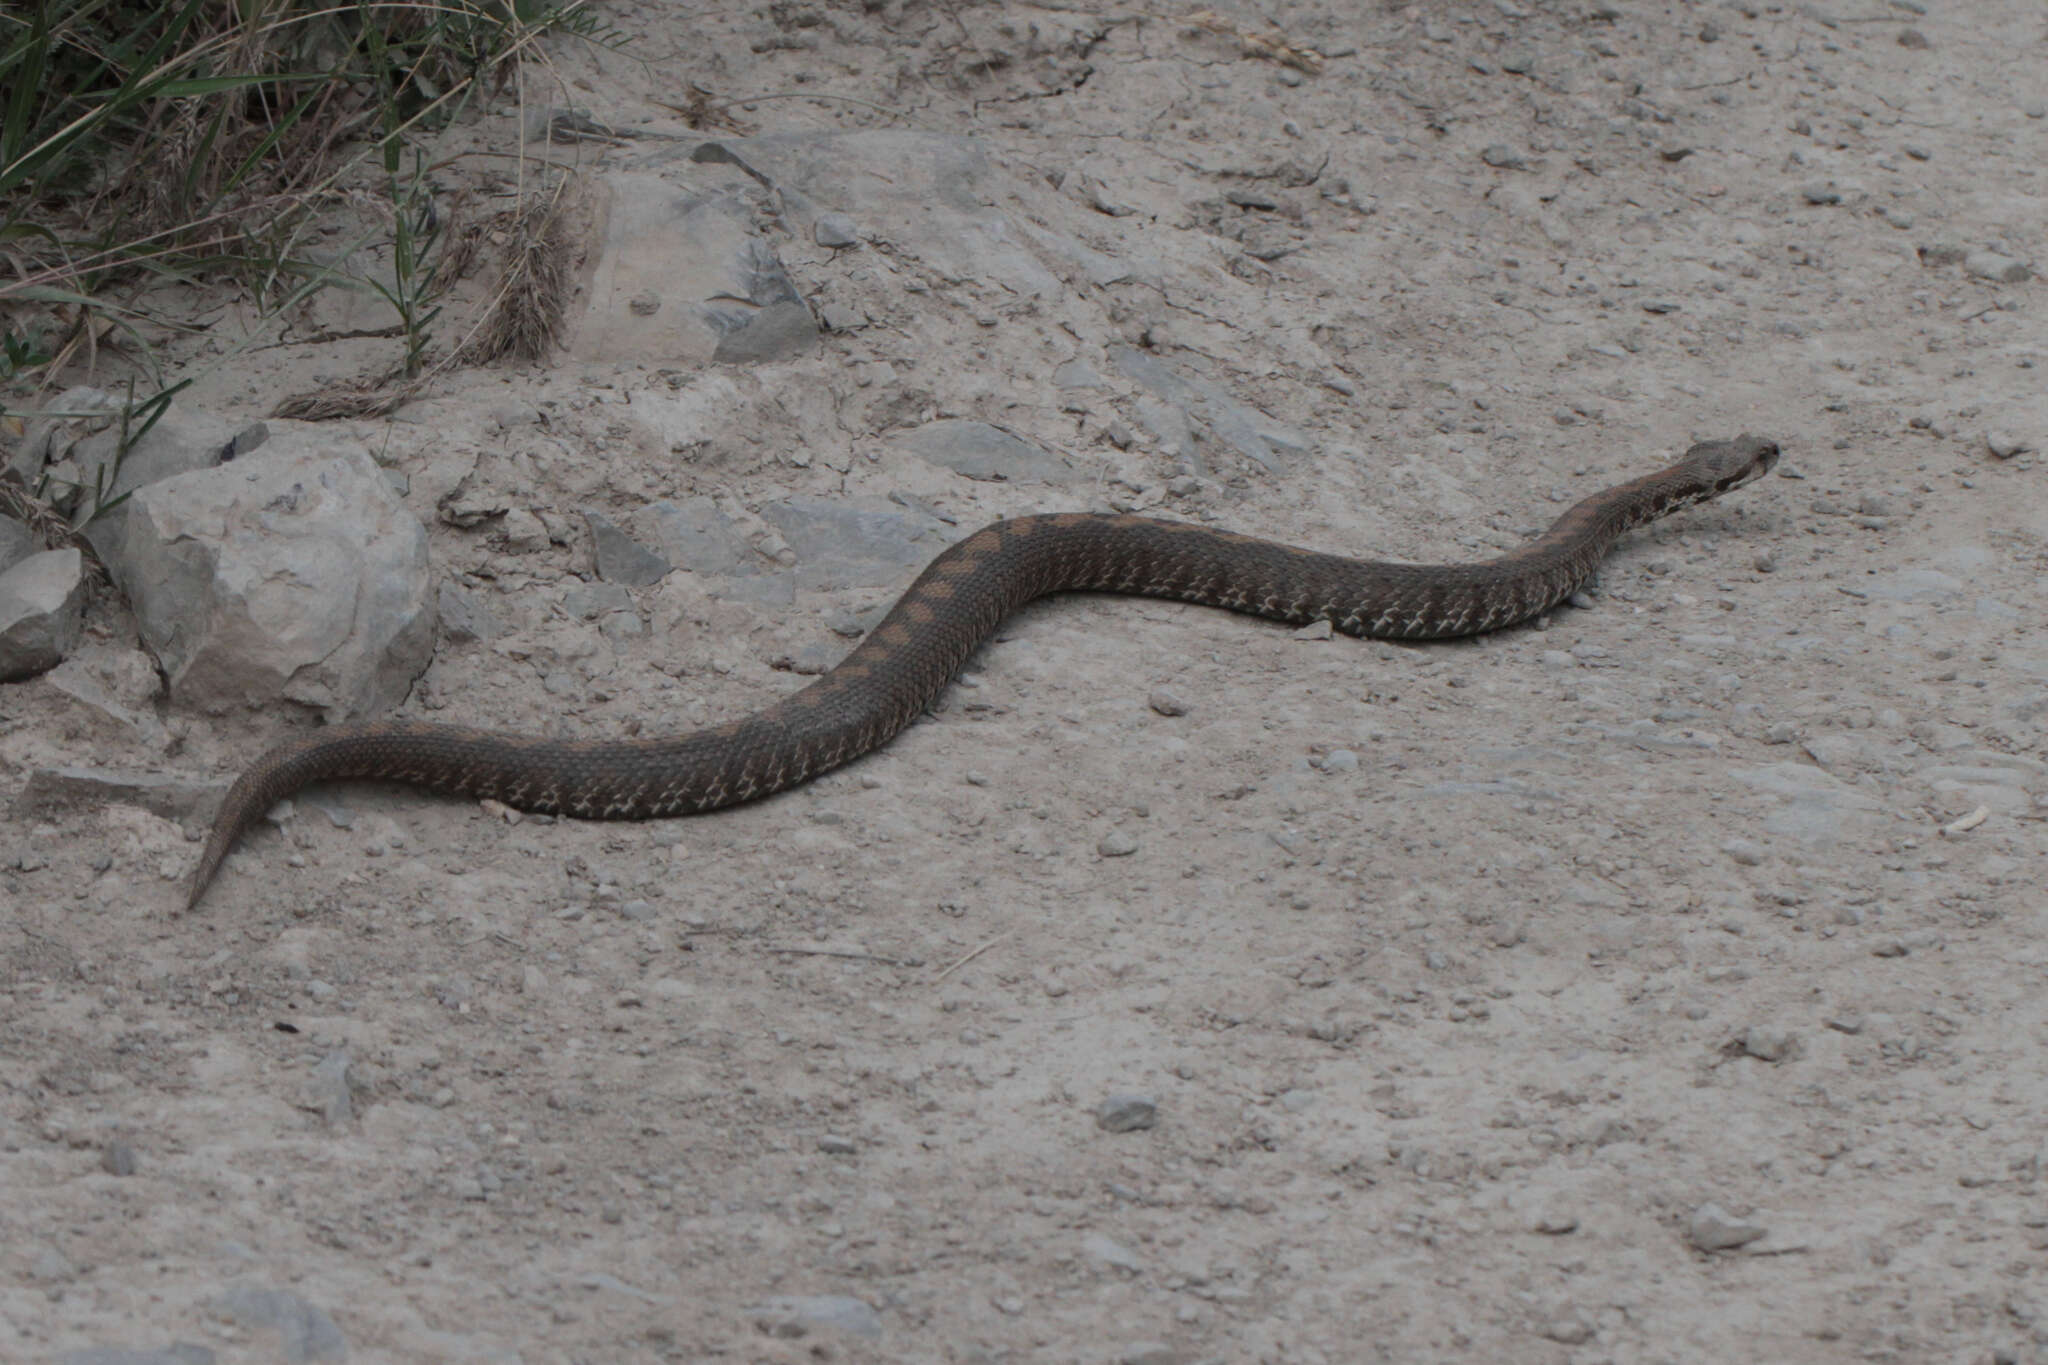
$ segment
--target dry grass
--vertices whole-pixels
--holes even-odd
[[[496,286],[478,321],[455,352],[455,363],[479,365],[506,358],[528,361],[544,360],[556,347],[570,295],[574,249],[578,234],[570,219],[566,179],[558,182],[552,194],[498,214],[478,235],[478,250],[494,253],[497,267]]]

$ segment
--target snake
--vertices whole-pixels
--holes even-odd
[[[336,723],[287,739],[262,754],[226,790],[187,888],[186,911],[195,907],[243,832],[279,802],[311,782],[369,778],[484,800],[531,812],[589,819],[647,819],[700,813],[756,800],[805,782],[880,747],[922,713],[1008,615],[1042,595],[1080,591],[1175,599],[1302,626],[1321,621],[1347,635],[1416,641],[1475,635],[1528,621],[1578,592],[1623,533],[1761,478],[1779,458],[1776,441],[1747,435],[1695,444],[1671,466],[1601,490],[1572,506],[1538,537],[1489,561],[1415,565],[1322,553],[1202,524],[1121,513],[1051,512],[997,520],[936,555],[881,620],[839,662],[809,685],[740,720],[675,735],[604,739],[542,737],[391,717]]]

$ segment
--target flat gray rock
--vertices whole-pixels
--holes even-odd
[[[178,1342],[164,1348],[91,1347],[72,1350],[55,1357],[57,1365],[214,1365],[218,1357],[212,1349],[195,1343]]]
[[[800,353],[815,344],[819,329],[774,248],[756,229],[759,187],[745,184],[715,189],[691,182],[686,173],[620,170],[603,175],[604,239],[570,351],[582,361],[643,363],[758,363]]]
[[[83,557],[76,548],[35,552],[0,573],[0,682],[24,680],[55,667],[78,642],[87,590]]]
[[[328,1314],[293,1291],[249,1285],[233,1285],[208,1303],[209,1310],[230,1319],[247,1330],[276,1332],[279,1340],[278,1358],[292,1365],[306,1365],[311,1362],[342,1362],[348,1358],[348,1342]]]
[[[1757,791],[1778,797],[1780,807],[1765,819],[1764,831],[1810,846],[1828,846],[1872,826],[1883,807],[1879,801],[1817,767],[1804,763],[1787,762],[1730,769],[1730,776]]]
[[[945,419],[927,423],[907,433],[897,441],[898,447],[927,462],[979,481],[1002,481],[1022,483],[1068,483],[1078,476],[1060,457],[998,426],[966,419]]]
[[[599,576],[609,583],[636,587],[651,586],[671,571],[671,564],[636,540],[609,518],[591,509],[584,509],[584,516],[592,536],[594,562]]]
[[[1950,574],[1934,569],[1906,569],[1870,578],[1860,586],[1868,598],[1908,602],[1936,601],[1962,595],[1964,583]]]
[[[1286,457],[1302,454],[1311,447],[1306,435],[1238,401],[1223,387],[1199,376],[1187,375],[1157,357],[1129,345],[1111,349],[1110,359],[1120,372],[1147,390],[1156,400],[1188,419],[1200,421],[1220,443],[1269,472],[1281,472]],[[1139,414],[1145,420],[1147,411],[1141,403]]]
[[[801,223],[839,212],[861,223],[863,234],[921,262],[927,269],[955,279],[980,280],[1025,297],[1057,297],[1065,287],[1045,259],[1048,242],[1024,229],[1025,218],[999,206],[1026,202],[1020,185],[992,163],[984,146],[973,139],[924,132],[877,130],[852,133],[792,133],[707,141],[684,153],[695,163],[728,163],[781,193],[788,212]],[[1073,262],[1085,249],[1077,242],[1061,242],[1055,252]]]
[[[115,803],[138,806],[166,819],[180,820],[216,804],[227,783],[201,782],[157,774],[82,767],[33,769],[13,803],[12,814],[18,820],[39,819],[70,810],[96,810]]]
[[[504,633],[505,628],[478,594],[444,581],[437,591],[436,599],[442,637],[452,643],[466,643],[493,639]]]
[[[777,530],[797,555],[796,582],[807,591],[822,591],[845,587],[885,585],[902,581],[908,568],[920,567],[948,544],[947,527],[935,519],[878,499],[832,499],[799,497],[762,505],[759,515]]]
[[[26,524],[12,518],[0,517],[0,571],[6,570],[39,550],[39,543]]]
[[[829,1330],[869,1339],[881,1337],[883,1328],[878,1313],[863,1300],[849,1296],[827,1295],[783,1295],[763,1300],[749,1310],[754,1319],[773,1335],[785,1337],[800,1337],[818,1330]]]
[[[639,511],[631,520],[639,540],[668,565],[704,576],[706,590],[714,596],[730,600],[775,604],[793,602],[796,578],[790,569],[756,550],[708,496],[675,501],[662,501]]]

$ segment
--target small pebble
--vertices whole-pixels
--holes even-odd
[[[130,1144],[115,1140],[104,1148],[101,1155],[100,1168],[107,1173],[119,1177],[133,1176],[137,1169],[136,1153]]]
[[[1148,702],[1152,710],[1163,716],[1174,717],[1186,715],[1190,709],[1188,703],[1175,693],[1165,688],[1156,688],[1149,693]]]
[[[1761,1238],[1767,1234],[1768,1229],[1752,1221],[1735,1217],[1711,1201],[1698,1207],[1688,1221],[1688,1240],[1699,1250],[1710,1252],[1735,1249]]]
[[[1765,855],[1763,849],[1751,840],[1738,837],[1729,840],[1722,844],[1722,851],[1728,855],[1733,862],[1744,866],[1756,866],[1761,864]]]
[[[1104,858],[1129,856],[1138,850],[1139,844],[1136,838],[1122,830],[1112,830],[1101,838],[1097,846],[1097,853]]]
[[[1791,1053],[1794,1039],[1791,1033],[1783,1029],[1769,1026],[1753,1025],[1746,1032],[1743,1039],[1743,1048],[1747,1055],[1769,1062],[1779,1062]]]
[[[1932,46],[1930,40],[1918,29],[1909,27],[1901,30],[1897,38],[1898,45],[1909,50],[1929,50]]]
[[[1986,433],[1985,440],[1987,448],[1992,455],[2001,459],[2009,459],[2030,449],[2028,445],[2006,432],[1994,430]]]
[[[1348,749],[1339,749],[1332,751],[1323,757],[1320,766],[1324,772],[1332,774],[1355,772],[1359,765],[1359,757],[1356,752]]]
[[[1097,1108],[1096,1119],[1097,1127],[1112,1134],[1153,1128],[1157,1121],[1157,1102],[1152,1096],[1138,1094],[1120,1094],[1107,1097]]]
[[[858,245],[860,241],[858,229],[851,218],[841,213],[825,213],[818,218],[814,227],[814,237],[819,245],[831,248],[840,248]]]
[[[1542,1329],[1542,1335],[1548,1339],[1565,1345],[1580,1345],[1590,1340],[1594,1335],[1592,1327],[1583,1320],[1572,1314],[1549,1321]]]
[[[1181,1365],[1185,1358],[1179,1350],[1167,1343],[1152,1341],[1131,1344],[1123,1348],[1116,1357],[1117,1365]]]
[[[852,1155],[858,1153],[858,1145],[854,1139],[834,1134],[827,1134],[820,1137],[817,1142],[817,1149],[822,1153],[832,1155]]]

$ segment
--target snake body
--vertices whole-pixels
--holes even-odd
[[[1412,640],[1477,634],[1522,622],[1559,603],[1586,581],[1620,534],[1766,474],[1780,453],[1774,441],[1746,436],[1696,445],[1671,467],[1607,489],[1571,507],[1539,538],[1490,562],[1418,566],[1330,555],[1200,525],[1131,515],[1078,513],[1023,516],[990,524],[940,553],[860,644],[820,679],[744,720],[668,737],[588,741],[534,737],[401,719],[381,719],[335,725],[283,742],[260,757],[227,791],[191,881],[186,908],[195,906],[238,836],[272,806],[308,783],[329,779],[377,779],[500,802],[524,810],[593,819],[635,819],[693,814],[749,801],[799,784],[881,746],[917,716],[1009,614],[1034,598],[1061,591],[1092,591],[1179,599],[1299,625],[1324,619],[1343,634]]]

